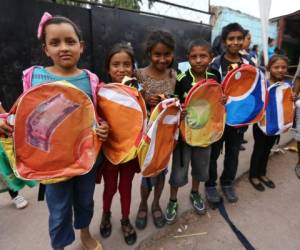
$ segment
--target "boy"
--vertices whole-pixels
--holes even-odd
[[[205,214],[205,205],[198,190],[201,181],[206,181],[208,177],[208,172],[211,147],[191,147],[180,138],[179,139],[178,143],[173,153],[172,169],[169,182],[170,186],[170,199],[166,211],[166,222],[170,224],[174,223],[176,220],[178,204],[177,201],[177,195],[178,189],[188,183],[188,172],[189,164],[191,161],[192,173],[192,187],[190,195],[190,199],[194,208],[198,214]],[[181,103],[183,103],[189,91],[193,86],[196,83],[208,77],[212,78],[214,75],[206,71],[207,68],[212,59],[212,52],[209,43],[201,40],[195,40],[190,43],[188,47],[188,58],[191,68],[184,73],[178,75],[176,80],[175,93],[179,98]],[[184,108],[183,110],[181,119],[186,115],[186,111]]]
[[[220,180],[223,193],[229,202],[237,202],[238,198],[234,190],[233,185],[237,170],[240,147],[243,138],[243,134],[247,127],[236,128],[228,125],[226,125],[222,138],[218,141],[212,144],[209,171],[209,179],[205,184],[206,199],[211,203],[220,203],[221,197],[216,188],[217,174],[217,160],[222,150],[223,144],[225,141],[225,147],[224,168]],[[225,47],[225,53],[216,57],[209,66],[208,71],[212,72],[218,77],[218,81],[220,84],[229,71],[242,65],[243,64],[253,64],[245,57],[238,52],[242,49],[245,37],[245,30],[237,23],[231,23],[224,27],[223,26],[221,37]]]

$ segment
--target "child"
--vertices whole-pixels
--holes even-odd
[[[46,54],[52,61],[53,65],[49,67],[33,67],[32,78],[31,82],[25,81],[28,70],[24,73],[24,91],[31,87],[45,82],[49,82],[61,80],[66,80],[78,87],[93,99],[96,104],[96,88],[99,81],[97,76],[86,70],[82,70],[77,67],[77,64],[83,51],[83,43],[80,30],[72,21],[67,18],[59,16],[52,17],[49,13],[45,13],[41,20],[38,31],[38,38],[41,40],[43,48]],[[45,191],[47,203],[49,210],[49,232],[53,249],[62,249],[73,242],[75,238],[72,215],[74,208],[74,227],[80,230],[80,238],[85,249],[102,249],[101,244],[90,236],[89,227],[93,214],[93,197],[95,185],[96,173],[96,165],[90,172],[84,175],[75,177],[63,182],[47,185]],[[108,126],[104,121],[96,131],[101,140],[106,140],[108,133]]]
[[[223,144],[225,141],[225,148],[224,167],[222,175],[220,179],[223,193],[229,202],[236,202],[238,199],[233,187],[233,182],[237,172],[239,152],[241,143],[242,143],[243,133],[247,127],[237,128],[227,125],[226,126],[222,138],[218,141],[212,144],[211,153],[209,172],[209,179],[205,184],[206,197],[209,202],[213,203],[217,203],[222,199],[216,188],[217,174],[217,160],[222,150]],[[223,26],[221,37],[226,49],[225,53],[213,59],[213,60],[208,69],[208,70],[216,75],[220,84],[228,72],[228,71],[243,64],[253,64],[243,56],[238,53],[242,48],[245,36],[245,32],[241,25],[237,23],[231,23],[224,27]]]
[[[263,133],[256,123],[255,125],[254,123],[253,128],[254,146],[251,158],[250,165],[249,180],[253,187],[259,191],[264,191],[265,187],[261,184],[263,184],[270,188],[275,188],[275,184],[266,176],[266,171],[268,159],[271,149],[280,135],[276,135],[270,136]],[[284,56],[280,55],[273,55],[268,64],[267,69],[270,73],[270,78],[267,83],[269,86],[275,83],[285,81],[285,75],[287,74],[288,64],[288,58]]]
[[[188,183],[188,170],[190,162],[192,169],[191,173],[192,177],[192,186],[190,198],[192,205],[198,214],[205,214],[205,205],[199,193],[199,186],[201,181],[205,182],[208,178],[209,163],[211,147],[194,147],[190,146],[179,138],[178,143],[173,153],[172,169],[169,182],[170,186],[170,199],[166,211],[166,220],[168,224],[174,223],[176,219],[178,205],[177,196],[178,189]],[[188,58],[191,68],[184,73],[177,76],[175,91],[175,93],[179,98],[181,103],[183,103],[186,96],[195,83],[199,82],[200,80],[214,77],[214,75],[206,71],[207,68],[212,59],[212,51],[209,44],[202,40],[195,40],[190,43],[188,47]],[[186,115],[186,110],[183,108],[182,114]]]
[[[28,206],[28,201],[21,195],[20,195],[18,191],[14,191],[10,189],[9,188],[8,192],[11,198],[13,203],[17,209],[22,209]],[[2,114],[6,113],[5,109],[3,107],[1,101],[0,104],[0,114]],[[5,135],[7,132],[6,130],[2,131],[0,126],[0,132],[3,132]],[[12,128],[8,127],[9,130],[12,130],[10,129]]]
[[[123,164],[115,166],[106,159],[103,165],[102,174],[104,180],[103,203],[103,213],[100,228],[100,232],[103,237],[106,238],[110,236],[112,226],[110,221],[111,213],[111,206],[112,200],[118,188],[119,189],[122,212],[122,217],[121,221],[122,229],[125,241],[129,246],[135,243],[137,237],[134,229],[129,220],[130,207],[131,203],[131,193],[132,183],[135,172],[139,171],[139,166],[137,160],[135,159]],[[110,50],[106,59],[106,69],[110,78],[111,82],[121,83],[125,76],[132,77],[134,68],[134,53],[132,48],[125,44],[120,43],[113,46],[111,50]]]
[[[146,52],[150,59],[151,63],[146,67],[142,69],[138,69],[136,72],[137,80],[141,83],[143,90],[143,94],[147,106],[150,110],[156,106],[161,100],[161,95],[168,96],[173,95],[176,81],[176,71],[170,68],[172,64],[174,56],[173,53],[175,46],[175,41],[171,34],[165,31],[154,31],[149,36],[146,42]],[[136,220],[136,227],[140,229],[145,229],[147,222],[147,214],[148,208],[147,201],[153,186],[154,186],[154,197],[151,208],[154,225],[159,228],[163,227],[165,223],[165,218],[161,209],[159,202],[164,185],[166,171],[162,171],[159,175],[151,178],[142,178],[141,189],[141,199]]]

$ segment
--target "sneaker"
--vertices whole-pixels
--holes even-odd
[[[197,192],[191,192],[190,195],[190,199],[192,203],[192,205],[198,214],[203,215],[201,214],[205,214],[206,210],[204,202],[201,197],[201,195]]]
[[[238,198],[233,187],[233,185],[229,185],[227,186],[222,186],[222,189],[223,193],[227,199],[229,203],[234,203],[238,201]]]
[[[28,202],[23,196],[19,195],[15,197],[12,201],[15,205],[17,209],[20,209],[25,208],[28,204]]]
[[[172,224],[176,222],[177,213],[178,203],[173,201],[169,201],[169,202],[167,206],[165,218],[166,218],[166,223],[168,224]]]
[[[213,203],[219,203],[221,201],[221,197],[217,190],[215,186],[210,186],[212,187],[205,187],[206,198],[208,202]]]

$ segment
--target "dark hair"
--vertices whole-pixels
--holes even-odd
[[[258,45],[257,44],[253,45],[252,50],[252,51],[256,51],[258,47]]]
[[[241,25],[237,23],[231,23],[223,27],[221,35],[223,41],[225,41],[226,40],[228,35],[230,32],[239,31],[243,34],[243,37],[245,37],[245,31]]]
[[[250,35],[250,31],[248,30],[244,30],[244,34],[245,38],[249,33]]]
[[[281,60],[285,61],[288,66],[288,61],[289,61],[287,56],[278,54],[274,54],[270,59],[267,66],[267,68],[269,71],[271,67],[276,61]]]
[[[157,30],[150,33],[146,40],[145,49],[147,54],[150,54],[153,47],[159,43],[163,43],[166,46],[172,50],[176,49],[175,48],[175,41],[173,37],[169,32],[161,30]]]
[[[210,43],[209,43],[206,41],[202,39],[196,39],[191,41],[190,41],[187,48],[187,54],[189,55],[193,47],[202,47],[206,49],[207,49],[207,50],[211,55],[212,53],[212,49]]]
[[[268,37],[268,42],[269,46],[273,41],[276,41],[272,38]]]
[[[110,61],[113,55],[117,54],[118,53],[123,52],[127,53],[131,60],[133,69],[135,68],[134,52],[133,49],[130,44],[125,42],[121,42],[121,43],[114,44],[108,52],[106,56],[105,63],[105,68],[107,73],[109,71],[109,67]]]
[[[80,42],[81,40],[82,42],[82,34],[80,28],[72,21],[68,18],[61,16],[53,16],[52,18],[46,21],[43,27],[43,28],[40,40],[43,44],[45,44],[46,36],[45,30],[48,25],[55,24],[60,24],[65,23],[69,24],[73,27],[76,34]]]

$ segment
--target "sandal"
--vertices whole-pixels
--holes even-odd
[[[107,238],[111,235],[112,227],[110,220],[111,214],[111,212],[103,212],[103,213],[100,226],[100,234],[101,234],[103,238]]]
[[[152,208],[152,216],[154,225],[158,228],[160,228],[164,227],[164,226],[166,222],[165,217],[160,207],[156,208]],[[156,213],[159,212],[160,214],[159,216],[155,216],[155,212]]]
[[[103,250],[103,247],[100,242],[96,241],[97,243],[97,245],[95,249],[93,250]],[[83,247],[85,250],[89,250],[88,249],[87,247],[83,245]]]
[[[260,177],[257,178],[268,187],[273,189],[274,187],[275,189],[275,185],[273,181],[268,178],[269,177],[264,176],[264,178]]]
[[[147,208],[141,208],[141,205],[140,207],[137,214],[135,222],[136,228],[140,229],[141,230],[145,228],[147,224],[147,220],[148,210]],[[145,213],[145,216],[140,216],[141,213]]]
[[[137,237],[135,229],[134,229],[129,220],[130,219],[121,219],[121,224],[124,237],[125,242],[129,245],[133,245],[136,241]]]

